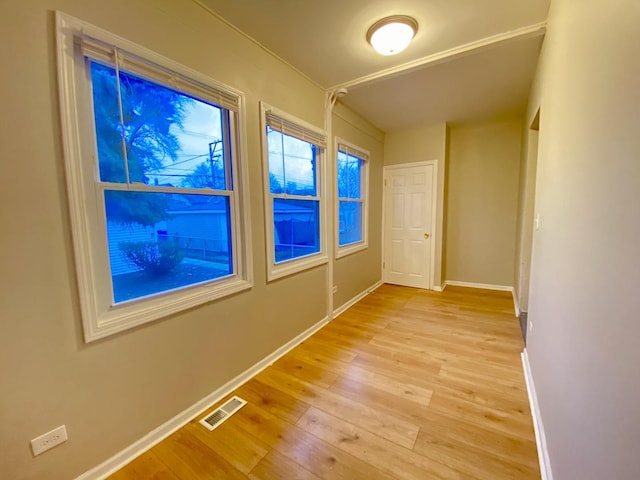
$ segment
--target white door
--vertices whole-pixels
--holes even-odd
[[[433,217],[433,191],[434,169],[433,165],[421,165],[400,168],[392,167],[385,168],[385,182],[384,198],[385,205],[383,278],[386,283],[429,289],[432,288],[431,274],[432,267]]]

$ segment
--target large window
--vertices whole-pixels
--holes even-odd
[[[70,17],[58,14],[60,88],[66,161],[85,336],[89,341],[250,286],[246,239],[246,203],[241,195],[240,126],[241,95],[201,75],[133,44]]]
[[[269,272],[269,279],[281,277],[326,262],[326,256],[323,237],[324,233],[324,207],[322,203],[322,178],[324,154],[326,141],[324,133],[316,128],[262,103],[264,134],[264,147],[267,237],[270,267]]]
[[[337,257],[343,256],[358,251],[367,247],[367,220],[368,164],[369,155],[366,151],[343,140],[337,138],[337,195],[338,199],[337,206],[337,238],[338,242]]]

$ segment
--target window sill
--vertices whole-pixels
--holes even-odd
[[[359,252],[368,249],[368,243],[364,242],[359,242],[343,246],[344,247],[338,247],[336,253],[336,259],[337,259]]]
[[[268,281],[276,280],[317,266],[328,263],[328,258],[326,254],[318,254],[311,256],[296,260],[292,260],[273,266],[268,273]]]
[[[218,284],[197,286],[158,296],[154,298],[147,298],[122,305],[114,306],[103,312],[94,311],[90,312],[83,312],[90,321],[84,323],[84,330],[85,342],[91,342],[179,312],[226,296],[246,290],[252,287],[252,282],[239,278],[232,278]]]

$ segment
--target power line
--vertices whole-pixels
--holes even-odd
[[[315,159],[311,157],[305,157],[297,155],[287,154],[289,153],[283,153],[279,151],[273,151],[269,150],[268,153],[269,155],[273,154],[274,155],[282,156],[286,158],[293,158],[305,160],[311,162],[315,161]]]
[[[199,138],[201,138],[209,140],[214,139],[214,142],[219,136],[215,137],[209,134],[182,129],[180,133],[182,133]]]

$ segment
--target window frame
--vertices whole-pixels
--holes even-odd
[[[334,210],[335,220],[335,245],[336,259],[364,250],[368,248],[369,202],[369,172],[370,154],[368,150],[347,141],[342,138],[336,136],[335,139],[335,206]],[[339,242],[340,227],[339,208],[341,201],[357,202],[357,200],[347,198],[339,197],[338,178],[338,159],[339,151],[355,157],[362,161],[361,176],[361,191],[362,217],[362,240],[341,246]]]
[[[326,179],[327,139],[325,131],[292,115],[261,101],[260,106],[260,115],[263,179],[267,268],[267,280],[271,281],[300,272],[324,264],[328,262],[326,234],[327,236]],[[281,194],[272,194],[270,187],[268,143],[267,132],[267,114],[277,117],[297,131],[309,133],[309,137],[318,138],[322,137],[325,145],[318,145],[318,151],[316,159],[316,197]],[[305,256],[276,263],[275,259],[274,220],[273,202],[275,198],[285,198],[304,200],[317,200],[319,211],[319,239],[320,247],[319,252]],[[311,143],[315,143],[307,138],[288,132],[284,133]]]
[[[56,15],[57,55],[61,124],[70,215],[80,302],[85,342],[91,342],[225,296],[251,288],[253,284],[249,200],[248,196],[244,97],[242,93],[189,68],[118,36],[58,11]],[[159,71],[172,73],[211,92],[217,92],[237,101],[237,112],[222,107],[230,116],[230,141],[233,190],[175,188],[140,184],[130,189],[126,183],[115,188],[120,190],[229,196],[234,272],[229,276],[115,304],[112,300],[112,285],[103,192],[115,184],[102,182],[99,171],[89,62],[80,50],[78,38],[89,37],[140,58]],[[163,84],[180,92],[186,91],[165,83]]]

